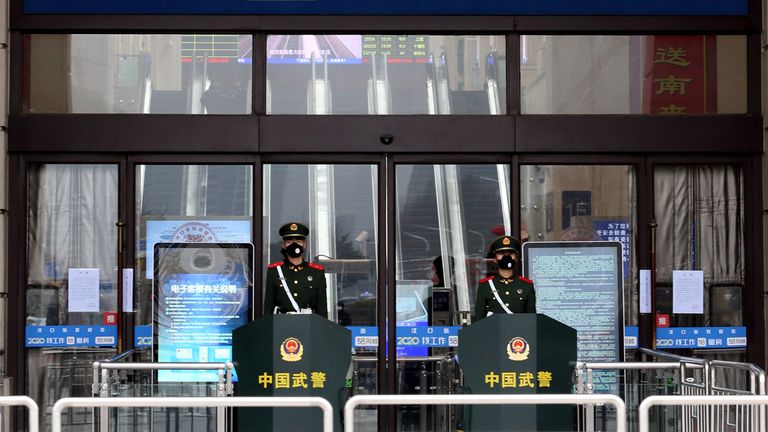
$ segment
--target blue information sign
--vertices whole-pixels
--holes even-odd
[[[458,332],[461,327],[457,326],[415,326],[411,327],[401,326],[396,328],[396,345],[400,355],[400,350],[407,348],[420,348],[424,349],[438,347],[443,348],[454,347],[458,347]],[[376,348],[378,345],[378,327],[373,327],[351,326],[347,327],[352,333],[352,343],[354,348]]]
[[[153,344],[153,334],[151,325],[143,325],[141,326],[135,326],[134,331],[134,344],[136,348],[151,347]]]
[[[457,0],[448,2],[440,0],[395,0],[374,2],[339,0],[282,0],[276,1],[254,0],[119,0],[108,1],[99,0],[24,0],[24,12],[28,14],[243,14],[302,15],[483,15],[707,15],[746,15],[748,11],[747,0],[525,0]]]
[[[67,325],[59,326],[26,326],[25,331],[25,347],[31,348],[44,347],[112,347],[116,346],[117,334],[117,326],[91,325],[83,325],[79,326]]]
[[[747,340],[746,327],[679,327],[671,328],[657,328],[656,333],[656,346],[660,349],[670,349],[674,348],[689,349],[735,348],[746,348],[747,344]]]
[[[610,241],[619,241],[622,245],[622,258],[624,279],[628,281],[630,269],[631,247],[631,233],[629,221],[625,220],[594,220],[595,232],[599,240]]]
[[[624,326],[624,349],[637,349],[639,346],[639,328],[636,326]]]

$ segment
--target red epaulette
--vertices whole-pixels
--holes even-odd
[[[279,262],[275,262],[268,265],[268,268],[274,268],[282,265],[283,263],[283,261],[277,261]]]
[[[490,276],[480,280],[479,283],[483,283],[488,281],[494,279],[494,276]]]
[[[530,284],[533,284],[534,282],[528,279],[521,276],[518,276],[518,280],[519,279]]]
[[[315,263],[309,262],[308,265],[311,268],[318,270],[325,270],[324,266]]]

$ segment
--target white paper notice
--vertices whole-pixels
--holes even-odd
[[[650,270],[644,269],[639,270],[639,281],[640,285],[639,300],[640,313],[651,313],[651,274]]]
[[[134,282],[134,272],[133,268],[123,268],[123,312],[133,312],[133,304]]]
[[[68,304],[69,312],[99,312],[99,268],[70,268],[68,271]]]
[[[703,294],[704,279],[703,271],[689,271],[677,270],[673,272],[673,314],[703,314],[704,297]]]

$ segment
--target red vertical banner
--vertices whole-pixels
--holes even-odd
[[[715,77],[707,77],[708,61],[715,61],[707,58],[706,36],[646,36],[645,59],[643,70],[643,112],[650,114],[699,114],[707,112],[707,80]]]

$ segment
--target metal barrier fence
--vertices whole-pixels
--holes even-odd
[[[642,355],[667,360],[663,362],[597,363],[578,363],[575,372],[577,393],[591,394],[596,391],[593,376],[599,370],[612,370],[624,375],[623,387],[619,393],[623,395],[627,409],[628,428],[633,429],[636,413],[641,401],[650,396],[672,395],[679,397],[717,395],[764,395],[766,391],[765,371],[754,365],[745,363],[700,359],[675,355],[670,353],[641,349]],[[654,412],[655,422],[661,430],[670,430],[687,432],[722,431],[763,431],[753,428],[755,424],[766,425],[766,408],[757,406],[705,407],[680,403],[675,409]],[[595,430],[596,407],[585,406],[579,412],[578,425],[580,430]],[[638,371],[634,381],[629,379],[629,371]]]
[[[756,365],[717,360],[712,360],[710,364],[710,395],[720,395],[724,396],[735,395],[766,395],[766,381],[765,372]],[[712,409],[713,425],[719,430],[729,430],[746,431],[752,425],[766,425],[766,407],[753,405],[740,407],[728,407],[725,411],[716,407]],[[718,373],[721,370],[745,373],[743,377],[730,375],[736,385],[742,377],[745,389],[734,389],[735,385],[730,385],[726,382],[726,376],[720,377]]]
[[[0,396],[0,406],[23,406],[27,408],[29,421],[28,422],[28,432],[38,432],[39,428],[39,409],[37,404],[34,400],[27,396]]]
[[[768,404],[768,396],[735,396],[707,395],[703,396],[653,396],[646,398],[639,406],[639,432],[650,432],[650,409],[655,406],[688,406],[707,407],[716,412],[723,413],[725,407],[753,407],[763,411]],[[759,416],[751,418],[752,422],[748,424],[733,424],[727,426],[716,421],[718,415],[710,417],[712,421],[704,425],[699,431],[731,431],[735,432],[750,431],[766,431],[766,425],[763,418]],[[700,411],[710,411],[708,408]]]
[[[99,362],[93,362],[93,381],[92,389],[94,396],[103,397],[110,397],[110,390],[109,371],[124,370],[148,370],[152,371],[167,370],[213,370],[217,371],[216,397],[225,397],[234,395],[233,376],[234,365],[230,362],[218,363],[116,363],[118,357],[112,357],[111,361]],[[226,409],[220,406],[217,410],[216,419],[216,432],[222,432],[226,431]],[[109,411],[106,406],[99,409],[99,432],[107,432],[109,424]]]
[[[333,408],[327,400],[319,397],[231,397],[227,398],[215,397],[177,397],[157,398],[147,397],[125,398],[62,398],[54,404],[52,418],[52,432],[62,432],[61,422],[63,409],[80,407],[85,408],[147,407],[191,407],[195,408],[212,407],[223,409],[230,407],[315,407],[322,409],[323,414],[323,432],[333,432]]]
[[[581,405],[608,404],[614,406],[617,412],[616,427],[616,432],[626,432],[626,408],[622,399],[614,395],[585,395],[563,394],[527,394],[523,395],[374,395],[354,396],[347,401],[344,408],[344,432],[354,432],[354,410],[359,406],[388,405]]]
[[[680,362],[657,362],[653,363],[635,362],[618,362],[588,363],[578,362],[575,368],[576,388],[577,394],[595,394],[594,371],[615,371],[619,372],[636,371],[640,372],[655,371],[661,371],[670,372],[674,374],[679,373],[680,367]],[[596,406],[586,405],[577,411],[577,426],[580,431],[594,431],[596,426]],[[624,389],[624,399],[627,410],[628,426],[631,430],[633,415],[633,410],[642,398],[641,391],[631,392],[629,387]]]

